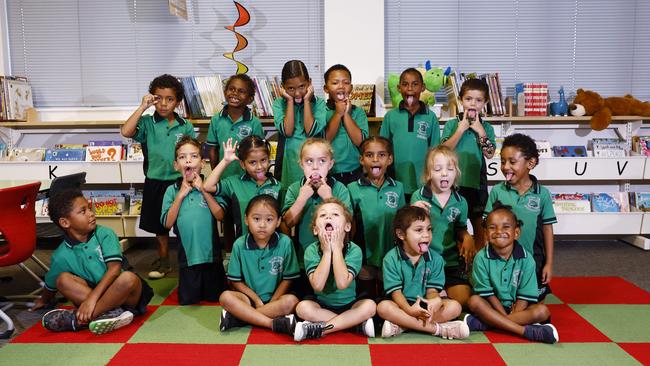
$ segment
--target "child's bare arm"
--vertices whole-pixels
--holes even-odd
[[[309,180],[306,180],[304,185],[300,189],[299,193],[295,201],[291,207],[286,211],[283,217],[283,222],[290,228],[297,225],[299,223],[303,213],[303,210],[307,202],[314,192]]]
[[[463,119],[459,121],[456,129],[452,135],[445,141],[441,144],[455,150],[458,143],[462,137],[464,133],[470,126],[470,124],[465,114],[464,113]]]
[[[238,281],[236,282],[232,282],[233,288],[249,297],[251,299],[252,299],[255,305],[255,308],[258,308],[264,305],[260,297],[249,287],[242,281]]]
[[[287,137],[291,137],[293,134],[295,125],[294,102],[293,96],[289,95],[282,87],[281,91],[284,98],[285,98],[286,104],[284,119],[284,135]]]
[[[430,313],[425,309],[420,306],[421,300],[418,296],[416,301],[413,305],[409,305],[401,290],[396,290],[391,293],[391,298],[399,307],[402,310],[409,315],[417,319],[425,321],[430,317]]]
[[[509,315],[505,312],[505,309],[500,301],[496,296],[493,295],[486,298],[485,298],[490,305],[501,314],[505,316]]]
[[[471,264],[476,252],[474,240],[473,238],[466,229],[462,229],[457,231],[457,235],[459,242],[458,247],[459,251],[459,255],[463,257],[467,265]]]
[[[551,281],[553,272],[554,241],[553,224],[543,224],[543,236],[545,252],[546,255],[545,262],[542,272],[542,283],[547,284]]]
[[[93,314],[98,301],[108,288],[121,273],[121,262],[117,261],[113,261],[108,263],[107,264],[107,269],[101,280],[88,296],[80,305],[76,313],[77,317],[81,323],[87,323],[100,314]]]
[[[202,189],[197,187],[201,192],[209,208],[212,215],[218,220],[223,220],[225,214],[224,210],[220,204],[215,199],[214,195]],[[200,180],[200,176],[198,179]]]
[[[344,245],[343,240],[345,236],[345,233],[342,228],[336,228],[332,233],[331,243],[332,249],[332,264],[335,281],[337,289],[342,290],[347,288],[354,279],[354,275],[348,271],[343,252]]]
[[[332,255],[331,250],[324,250],[320,261],[314,272],[309,275],[309,280],[311,285],[314,290],[320,292],[323,290],[329,276],[331,266],[332,262]]]
[[[203,183],[203,189],[208,192],[212,193],[216,192],[217,186],[221,176],[227,167],[234,161],[239,160],[236,154],[237,142],[233,142],[232,137],[223,143],[224,155],[223,159],[216,165],[208,177]]]
[[[192,186],[184,179],[182,183],[179,191],[176,195],[173,202],[168,211],[164,225],[167,229],[171,229],[177,219],[180,207],[184,199],[191,190]]]
[[[311,103],[311,99],[314,93],[313,85],[309,85],[307,91],[307,92],[303,98],[304,102],[303,113],[304,114],[303,119],[305,134],[308,135],[310,134],[314,124],[315,120],[313,113],[313,108]]]
[[[270,301],[274,301],[278,299],[282,296],[286,294],[291,285],[291,280],[282,280],[279,284],[274,293]]]
[[[154,96],[150,94],[146,94],[148,95],[143,96],[141,103],[138,107],[133,113],[125,122],[121,127],[121,134],[125,137],[129,138],[134,136],[136,132],[137,124],[140,118],[146,109],[153,105],[157,103]]]

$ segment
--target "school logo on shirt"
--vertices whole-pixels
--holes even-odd
[[[269,273],[272,275],[277,275],[283,272],[283,262],[284,258],[280,256],[275,256],[269,260],[270,266],[271,267]]]
[[[260,194],[264,194],[269,195],[275,198],[276,200],[278,197],[278,192],[272,189],[268,188],[260,191]]]
[[[207,202],[203,196],[201,196],[201,200],[199,202],[199,206],[202,208],[208,208],[208,206]]]
[[[424,139],[428,139],[428,123],[425,121],[418,121],[417,123],[418,127],[417,132],[417,138]]]
[[[511,285],[513,287],[518,287],[519,285],[520,276],[521,270],[519,269],[515,269],[512,274]]]
[[[96,248],[97,254],[97,258],[98,256],[99,261],[104,262],[103,252],[102,251],[101,246],[97,246]]]
[[[390,192],[386,192],[386,206],[390,208],[397,208],[398,202],[398,196],[396,192],[388,191]]]
[[[180,141],[180,140],[184,135],[184,133],[179,133],[175,134],[176,138],[176,142]]]
[[[525,207],[529,210],[535,212],[539,212],[540,208],[540,198],[538,197],[528,197],[528,199],[526,203],[525,202]]]
[[[241,126],[238,131],[237,135],[239,139],[242,139],[248,136],[252,133],[252,128],[249,126]]]
[[[451,207],[448,212],[447,218],[448,220],[448,222],[454,222],[460,215],[460,210],[456,207]]]

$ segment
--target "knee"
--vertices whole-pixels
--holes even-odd
[[[382,300],[377,306],[377,310],[376,308],[377,313],[380,317],[385,318],[390,312],[390,310],[392,306],[391,301],[387,300]]]
[[[302,301],[297,304],[297,305],[295,309],[296,313],[300,318],[304,319],[311,318],[310,315],[312,314],[312,310],[313,306],[312,306],[310,301]]]
[[[481,299],[479,295],[472,295],[468,300],[467,304],[468,308],[471,312],[475,312],[479,307],[481,303]]]
[[[61,273],[60,273],[56,280],[56,285],[58,290],[63,292],[68,288],[69,288],[72,282],[75,281],[75,276],[72,274],[68,272],[63,272]]]
[[[535,312],[535,317],[537,320],[539,322],[547,320],[550,316],[550,311],[548,307],[542,304],[539,304],[536,309]]]
[[[233,298],[233,294],[232,291],[228,290],[224,291],[223,291],[219,298],[219,302],[222,304],[227,304],[231,303]]]
[[[448,300],[443,303],[444,309],[445,317],[450,319],[457,318],[460,314],[462,310],[462,307],[458,301],[452,300]]]
[[[294,295],[290,294],[287,294],[282,296],[281,301],[283,311],[285,314],[289,314],[293,313],[296,308],[296,307],[299,302],[298,298]]]
[[[361,301],[363,302],[360,307],[362,310],[366,319],[372,317],[376,314],[377,307],[376,303],[372,300],[367,299]]]
[[[131,290],[135,288],[139,282],[139,279],[135,273],[128,271],[123,271],[118,277],[115,281],[116,284],[122,286]]]

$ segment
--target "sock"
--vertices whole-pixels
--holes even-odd
[[[440,336],[440,327],[439,323],[434,323],[436,326],[436,330],[433,334],[435,335],[433,336]]]

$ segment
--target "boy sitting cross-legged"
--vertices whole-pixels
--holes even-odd
[[[75,305],[75,310],[57,309],[46,313],[42,319],[43,328],[53,331],[76,331],[88,327],[92,333],[103,334],[127,325],[132,321],[134,315],[143,315],[146,311],[146,307],[153,295],[151,287],[132,271],[122,270],[127,260],[123,257],[117,235],[111,229],[96,224],[95,213],[88,207],[88,202],[80,190],[65,190],[51,197],[49,203],[49,213],[51,220],[64,230],[64,242],[52,253],[51,268],[45,276],[43,294],[35,303],[31,310],[39,309],[50,302],[58,290]]]

